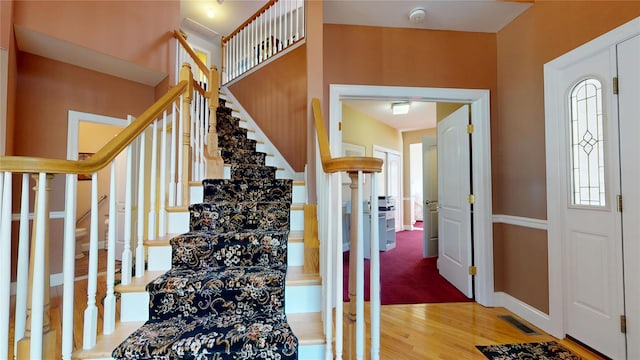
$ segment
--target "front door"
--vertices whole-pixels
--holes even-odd
[[[439,206],[438,213],[438,235],[439,239],[438,254],[438,267],[440,274],[468,297],[473,297],[473,279],[469,271],[472,260],[471,215],[471,205],[468,198],[471,193],[470,160],[470,140],[467,128],[469,121],[469,105],[464,105],[437,124],[438,197]]]
[[[565,88],[565,134],[563,141],[564,162],[560,171],[564,172],[566,183],[564,198],[565,222],[563,231],[566,333],[613,359],[626,358],[625,335],[621,331],[621,317],[624,313],[624,305],[621,214],[618,202],[621,191],[617,103],[613,88],[615,65],[612,61],[612,49],[607,48],[571,64],[564,69],[561,80]]]

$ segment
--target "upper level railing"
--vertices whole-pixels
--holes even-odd
[[[233,80],[304,39],[305,35],[305,0],[271,0],[230,34],[222,38],[222,83],[225,84]]]
[[[167,234],[167,208],[188,205],[189,183],[210,170],[208,158],[217,155],[217,135],[206,132],[212,123],[208,116],[214,116],[217,105],[218,74],[215,68],[209,69],[206,83],[217,84],[208,90],[195,82],[189,63],[181,66],[179,82],[87,160],[70,160],[15,156],[0,157],[0,359],[8,359],[12,353],[21,358],[49,358],[51,354],[61,353],[63,359],[71,359],[75,339],[82,338],[82,349],[92,349],[96,343],[99,319],[103,322],[102,334],[114,332],[116,317],[115,275],[116,271],[116,240],[123,242],[120,273],[123,286],[132,282],[132,277],[143,277],[145,270],[144,240],[152,241]],[[82,336],[74,336],[75,249],[77,174],[91,174],[91,205],[86,308],[84,314]],[[49,239],[55,237],[63,241],[62,350],[53,349],[56,335],[51,325],[49,291]],[[107,269],[103,312],[100,316],[97,295],[98,279],[98,178],[104,176],[103,170],[108,170],[108,184],[109,220],[107,242]],[[63,234],[49,234],[49,196],[53,176],[65,175],[64,227]],[[9,348],[11,304],[11,268],[16,267],[13,348]],[[117,200],[124,193],[124,213],[117,217]],[[20,209],[17,228],[12,227],[13,208]],[[116,167],[117,157],[125,157],[125,167]],[[17,248],[17,262],[12,258],[12,248]],[[213,156],[201,150],[208,144]],[[125,178],[124,184],[115,180]],[[14,179],[21,180],[14,186]]]
[[[370,201],[371,210],[370,283],[370,348],[372,360],[379,359],[380,345],[380,299],[378,217],[377,174],[382,170],[382,159],[370,157],[332,157],[319,100],[314,98],[312,104],[317,136],[318,153],[317,157],[324,171],[317,170],[318,226],[318,234],[321,245],[321,275],[323,279],[323,315],[325,336],[327,340],[326,353],[328,358],[343,359],[343,283],[342,209],[340,172],[347,172],[351,180],[351,200],[352,208],[350,218],[351,224],[348,292],[350,300],[347,306],[346,319],[346,351],[347,358],[363,359],[366,339],[364,313],[364,277],[363,198],[362,186],[365,174],[370,174],[372,194]],[[331,338],[335,339],[335,349],[332,349]],[[333,306],[336,315],[333,321]],[[336,295],[332,300],[331,294]]]

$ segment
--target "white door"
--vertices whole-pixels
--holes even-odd
[[[396,203],[395,208],[395,232],[402,231],[403,227],[401,215],[402,204],[403,206],[401,191],[400,181],[402,170],[401,158],[399,154],[387,152],[387,182],[388,186],[387,190],[387,194],[394,197]]]
[[[422,156],[423,164],[422,168],[423,174],[423,204],[422,208],[423,214],[423,257],[432,257],[438,255],[438,186],[437,147],[437,141],[435,136],[422,136]]]
[[[466,127],[469,123],[469,108],[467,104],[460,108],[437,124],[438,197],[439,206],[438,217],[439,244],[438,249],[438,267],[440,274],[468,297],[473,297],[472,276],[468,273],[472,258],[471,219],[471,206],[468,201],[468,197],[471,193],[470,184],[470,142]]]
[[[615,64],[612,60],[612,50],[605,49],[566,67],[562,73],[562,82],[565,88],[565,116],[564,157],[560,171],[565,171],[566,186],[563,201],[566,208],[563,239],[564,247],[564,269],[566,324],[566,333],[613,359],[626,358],[625,336],[621,331],[621,317],[624,313],[621,224],[621,215],[617,207],[617,197],[620,193],[620,185],[617,104],[613,91],[613,81]]]

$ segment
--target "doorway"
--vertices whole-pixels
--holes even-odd
[[[640,20],[636,19],[550,62],[545,65],[545,119],[547,152],[547,192],[550,293],[549,332],[558,337],[572,336],[610,357],[617,359],[635,359],[640,357],[640,345],[636,341],[639,331],[635,325],[640,319],[640,285],[636,279],[640,268],[637,259],[640,249],[637,239],[640,234],[638,222],[640,195],[635,189],[640,179],[640,165],[636,162],[640,150],[637,144],[640,129],[635,118],[640,110],[637,98],[640,93],[640,73],[636,65],[640,60]],[[584,171],[596,167],[598,172]],[[620,83],[619,90],[615,86],[618,78]],[[600,111],[593,112],[595,105]]]
[[[416,101],[435,102],[469,103],[471,108],[471,121],[475,127],[474,140],[472,146],[473,193],[476,197],[476,205],[473,213],[474,233],[473,247],[478,249],[475,256],[475,263],[477,270],[477,275],[472,279],[475,289],[476,302],[486,306],[493,306],[493,260],[491,207],[491,193],[489,123],[489,90],[452,89],[399,87],[344,85],[330,85],[329,116],[329,127],[332,152],[340,153],[342,138],[339,128],[342,110],[341,101],[345,99],[403,99]]]

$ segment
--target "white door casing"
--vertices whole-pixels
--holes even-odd
[[[471,205],[468,201],[468,197],[471,193],[470,154],[470,143],[467,128],[469,121],[469,107],[464,105],[457,110],[439,122],[437,126],[438,188],[438,200],[439,204],[438,215],[438,269],[440,274],[468,297],[473,297],[473,291],[472,276],[468,273],[472,258],[471,219]]]
[[[438,172],[437,161],[437,141],[435,136],[422,136],[422,156],[423,164],[422,168],[423,174],[423,225],[423,257],[430,257],[438,255],[438,215],[437,211],[438,203],[438,180],[437,176]]]
[[[480,304],[486,306],[493,306],[497,305],[494,295],[493,265],[491,171],[490,110],[490,90],[482,89],[424,88],[393,86],[345,85],[329,84],[329,122],[330,144],[332,153],[341,153],[342,135],[338,125],[342,120],[342,111],[341,100],[357,98],[400,99],[420,101],[464,103],[471,104],[471,120],[475,127],[472,157],[474,194],[476,198],[473,215],[474,229],[474,257],[477,274],[474,281],[475,287],[475,300]],[[332,202],[339,202],[339,192],[334,192]],[[340,224],[337,217],[333,223]]]
[[[626,312],[623,306],[626,301],[627,334],[637,334],[639,286],[636,282],[638,271],[637,259],[638,251],[637,239],[638,191],[626,191],[622,195],[630,209],[623,208],[623,218],[636,216],[632,220],[624,221],[623,231],[620,226],[620,214],[611,212],[615,207],[615,196],[626,189],[638,187],[637,144],[638,130],[634,122],[638,112],[638,61],[637,44],[626,43],[620,46],[616,58],[616,45],[640,34],[640,17],[546,64],[544,68],[545,80],[545,115],[547,170],[547,194],[550,307],[548,321],[542,328],[557,337],[579,332],[581,336],[589,336],[597,339],[584,341],[590,346],[616,359],[638,359],[637,341],[628,341],[629,353],[625,354],[624,336],[620,331],[620,316]],[[605,136],[607,141],[605,154],[609,159],[606,174],[606,201],[608,206],[597,220],[595,214],[586,214],[587,210],[569,206],[569,188],[566,145],[568,141],[567,108],[568,92],[579,79],[581,70],[584,77],[595,77],[603,83],[603,104],[605,108]],[[616,99],[612,92],[612,79],[616,70],[617,61],[620,83],[624,84],[626,100],[620,96]],[[625,240],[625,285],[623,294],[622,273],[622,248],[621,231]],[[591,256],[594,263],[601,266],[594,270],[580,255]],[[582,215],[582,222],[599,222],[602,229],[596,229],[593,224],[575,226]],[[585,321],[596,319],[598,314],[604,323],[584,325]],[[574,279],[575,271],[589,271],[582,279]],[[586,319],[575,319],[576,315],[584,315]],[[605,332],[599,339],[595,332]],[[580,325],[589,329],[575,330]],[[618,139],[618,120],[621,134]],[[600,295],[592,287],[599,287]],[[614,218],[601,223],[603,218]]]
[[[623,195],[622,230],[624,253],[624,276],[625,312],[627,320],[627,359],[640,359],[640,343],[636,340],[640,335],[640,284],[637,277],[640,272],[640,263],[637,258],[640,253],[640,243],[637,239],[640,232],[640,195],[637,190],[640,179],[640,167],[638,163],[638,154],[640,154],[640,124],[637,120],[640,113],[640,103],[637,99],[640,92],[640,45],[640,34],[617,45],[617,63],[619,78],[618,112],[620,120],[621,190]]]

